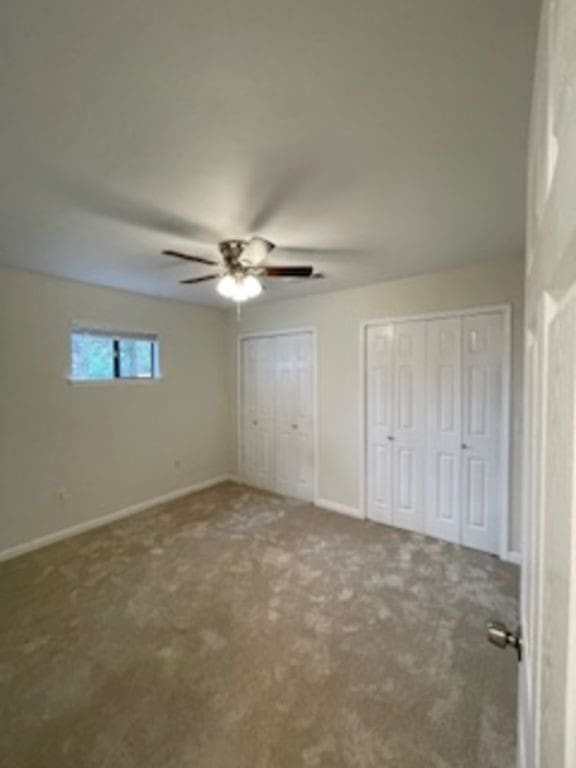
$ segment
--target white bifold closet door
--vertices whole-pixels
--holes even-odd
[[[314,368],[312,334],[303,332],[245,339],[242,343],[241,444],[241,473],[245,481],[253,485],[305,500],[312,500],[314,467],[313,438],[313,384]]]
[[[463,337],[462,356],[463,376],[462,473],[463,477],[462,528],[461,542],[467,546],[494,553],[498,551],[500,516],[506,513],[501,504],[503,475],[506,462],[501,449],[504,418],[504,408],[502,380],[503,376],[504,338],[502,316],[496,313],[463,317]]]
[[[393,524],[392,482],[392,454],[394,423],[392,411],[393,401],[394,358],[393,354],[394,328],[392,324],[369,327],[367,334],[367,419],[366,423],[367,437],[367,479],[368,517],[379,522]]]
[[[257,487],[273,490],[275,483],[274,448],[275,436],[275,391],[274,387],[275,365],[275,353],[274,338],[249,338],[242,343],[242,447],[241,453],[242,463],[242,473],[246,482]]]
[[[369,518],[490,552],[497,552],[502,510],[502,474],[505,470],[501,449],[504,409],[503,397],[504,333],[503,313],[496,312],[417,321],[399,321],[369,328],[367,336],[367,513]]]
[[[424,530],[431,535],[453,542],[459,542],[461,538],[461,515],[462,391],[462,318],[448,318],[427,322],[427,392],[426,397],[427,411],[426,524]]]
[[[425,383],[425,322],[407,322],[371,327],[368,332],[368,493],[370,501],[369,518],[417,531],[422,530],[424,519],[424,483],[426,434],[424,389]]]
[[[426,365],[426,324],[422,322],[395,323],[393,337],[394,369],[392,418],[393,422],[392,481],[393,520],[396,525],[417,532],[423,530],[425,511],[426,427],[426,400],[425,387]]]

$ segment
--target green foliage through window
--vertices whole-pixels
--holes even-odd
[[[150,379],[158,377],[158,342],[157,337],[149,335],[114,333],[96,330],[74,329],[71,336],[71,379],[81,381],[98,381],[120,379]]]

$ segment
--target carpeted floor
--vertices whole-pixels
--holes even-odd
[[[0,764],[9,768],[466,768],[512,768],[514,761],[516,666],[514,655],[496,650],[484,642],[485,622],[495,615],[514,625],[517,606],[517,569],[488,556],[428,538],[318,510],[311,506],[228,483],[1,565],[0,686]]]

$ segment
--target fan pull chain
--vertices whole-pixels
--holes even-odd
[[[236,321],[239,322],[241,321],[241,304],[240,302],[236,302]]]

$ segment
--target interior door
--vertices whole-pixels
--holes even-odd
[[[392,524],[406,529],[420,532],[424,531],[424,521],[426,458],[426,323],[419,321],[394,323],[393,347],[394,351],[393,412],[394,433],[393,437]]]
[[[539,618],[541,662],[535,667],[539,678],[539,719],[536,765],[572,768],[576,763],[576,623],[576,280],[557,302],[551,302],[550,311],[544,313],[545,358],[541,389],[544,405],[539,477],[542,498],[540,512],[541,522],[542,562],[536,565],[536,576],[540,568],[542,575],[542,595],[541,614]],[[529,602],[533,586],[526,589]]]
[[[534,483],[538,492],[533,507],[532,535],[539,543],[536,556],[523,557],[522,605],[525,641],[528,645],[527,669],[520,672],[520,754],[523,768],[573,768],[576,764],[576,222],[574,202],[576,198],[576,113],[574,97],[576,90],[576,6],[573,0],[543,0],[531,131],[527,223],[526,312],[528,330],[535,335],[534,394],[529,407],[542,426],[528,436],[534,458]],[[526,678],[535,682],[535,694],[530,702]],[[537,606],[530,619],[531,604]]]
[[[394,427],[393,420],[393,355],[394,333],[392,324],[370,327],[367,332],[367,485],[367,515],[369,519],[388,524],[392,523],[392,452]]]
[[[427,381],[426,385],[427,411],[426,532],[439,538],[458,543],[461,537],[460,525],[461,511],[461,424],[462,418],[461,373],[462,317],[434,319],[427,323]]]
[[[494,554],[499,552],[500,526],[501,517],[508,512],[502,505],[501,493],[502,469],[505,463],[501,448],[502,424],[504,414],[503,402],[504,323],[501,312],[463,316],[463,341],[462,358],[463,380],[462,469],[462,531],[461,544]]]
[[[276,490],[280,493],[305,500],[313,500],[313,346],[311,333],[296,333],[276,336]]]
[[[242,474],[246,482],[257,487],[268,489],[274,489],[275,389],[274,385],[275,355],[274,337],[259,337],[247,339],[242,342],[242,399],[243,403],[242,456]]]
[[[521,767],[535,766],[536,753],[533,738],[533,725],[539,704],[539,679],[537,671],[540,667],[539,650],[542,640],[538,637],[541,593],[540,583],[542,540],[539,510],[541,502],[541,492],[538,468],[542,436],[542,401],[541,394],[543,365],[542,318],[538,318],[538,329],[527,331],[525,343],[525,366],[523,481],[523,520],[520,619],[522,628],[523,662],[520,667],[519,699],[522,704],[519,710],[519,742],[522,746]]]

